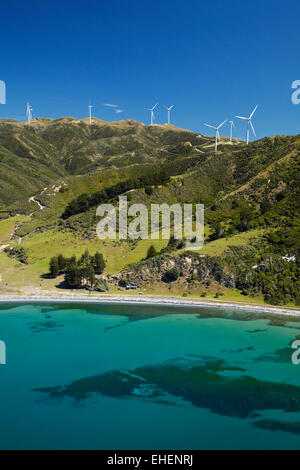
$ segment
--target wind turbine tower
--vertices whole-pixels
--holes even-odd
[[[88,107],[89,109],[89,124],[93,123],[92,122],[92,111],[91,111],[94,106],[89,103]]]
[[[215,131],[215,152],[217,151],[218,141],[222,141],[221,140],[219,133],[219,129],[228,121],[226,119],[225,121],[220,124],[220,125],[216,127],[208,124],[203,124],[206,126],[214,129]]]
[[[158,104],[157,102],[152,108],[144,108],[147,109],[149,112],[150,110],[150,124],[152,125],[155,118],[154,114],[154,110]]]
[[[249,126],[250,124],[253,133],[256,138],[256,134],[253,126],[251,120],[255,112],[258,107],[258,105],[256,105],[249,117],[235,116],[239,119],[245,120],[247,121],[246,128],[246,143],[248,146],[249,140]]]
[[[234,123],[231,119],[229,122],[230,126],[230,142],[232,142],[233,127],[234,128],[235,128]]]
[[[30,123],[32,118],[32,110],[33,110],[30,104],[28,103],[27,102],[26,108],[26,112],[27,122]]]
[[[171,107],[164,106],[168,113],[168,121],[167,121],[169,125],[170,123],[170,113],[171,109],[175,106],[173,105],[169,106]]]

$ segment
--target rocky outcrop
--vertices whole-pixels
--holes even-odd
[[[202,283],[215,282],[227,288],[235,288],[235,279],[233,274],[223,267],[212,257],[190,252],[185,252],[176,257],[168,255],[160,255],[130,266],[125,270],[120,273],[109,278],[109,281],[118,284],[120,280],[124,281],[128,284],[133,284],[141,287],[156,282],[165,282],[166,277],[165,273],[176,268],[178,272],[178,279],[173,282],[198,281]]]

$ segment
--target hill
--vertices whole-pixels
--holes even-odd
[[[0,207],[6,206],[25,197],[30,196],[47,186],[53,184],[61,177],[92,173],[95,169],[121,168],[129,165],[154,162],[179,153],[181,145],[189,142],[195,146],[195,150],[211,140],[202,136],[171,126],[146,126],[133,120],[108,123],[94,118],[91,126],[87,120],[80,120],[73,118],[61,118],[53,121],[49,119],[40,119],[32,120],[30,124],[22,123],[12,120],[0,120]]]
[[[276,136],[255,141],[248,145],[235,141],[231,144],[224,137],[215,155],[212,138],[168,125],[146,126],[135,121],[105,122],[94,118],[92,126],[85,120],[62,118],[57,120],[43,119],[33,120],[30,125],[11,120],[0,120],[0,224],[0,268],[2,292],[12,289],[44,289],[65,288],[62,276],[52,280],[47,273],[50,258],[61,253],[65,256],[81,256],[87,248],[92,255],[99,250],[106,259],[105,275],[113,292],[125,288],[126,283],[137,283],[145,292],[166,293],[188,296],[219,296],[250,301],[294,305],[299,302],[299,170],[300,136]],[[169,240],[115,240],[100,241],[96,236],[96,208],[99,202],[116,202],[121,194],[126,194],[130,203],[144,203],[148,208],[153,203],[205,203],[206,242],[202,250],[187,261],[185,248]],[[169,282],[165,272],[171,270],[173,265],[179,275]],[[149,247],[153,244],[158,254],[150,259],[145,260]]]

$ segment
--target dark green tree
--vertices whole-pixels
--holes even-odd
[[[100,274],[104,271],[105,267],[105,262],[104,258],[102,254],[98,252],[97,251],[93,259],[93,263],[94,269],[96,274]]]
[[[82,268],[81,269],[81,277],[83,284],[84,284],[92,288],[96,281],[94,269],[92,266],[87,266]]]
[[[91,259],[88,249],[86,249],[84,253],[81,257],[79,261],[79,264],[82,266],[89,266],[90,264]]]
[[[82,277],[81,268],[75,265],[70,265],[67,269],[65,273],[65,281],[66,285],[70,288],[78,288],[82,287]]]
[[[66,261],[63,255],[61,254],[59,254],[57,258],[58,262],[58,265],[60,273],[63,273],[65,271],[66,265]]]
[[[59,274],[60,270],[59,267],[58,258],[56,257],[52,257],[50,260],[49,266],[49,270],[51,277],[56,278]]]

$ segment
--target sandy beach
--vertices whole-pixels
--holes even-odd
[[[151,296],[101,295],[102,296],[81,295],[72,294],[70,295],[28,295],[15,295],[0,295],[0,303],[19,302],[19,303],[26,302],[30,303],[34,302],[71,303],[85,302],[90,303],[115,303],[124,304],[157,305],[164,305],[196,307],[201,307],[226,308],[268,313],[280,315],[286,315],[300,317],[300,308],[289,308],[274,306],[268,306],[248,304],[233,302],[207,300],[203,301],[199,299],[189,300],[175,297]]]

